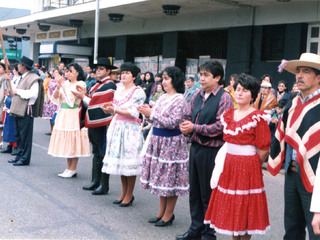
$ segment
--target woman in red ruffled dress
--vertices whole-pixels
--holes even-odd
[[[219,233],[231,235],[234,240],[250,239],[252,234],[264,234],[270,227],[265,189],[264,188],[263,177],[261,165],[267,157],[269,151],[271,140],[268,124],[270,120],[270,115],[253,108],[252,104],[257,96],[260,87],[258,81],[249,75],[244,74],[240,74],[237,79],[234,85],[235,93],[235,98],[238,105],[238,109],[232,109],[225,111],[220,118],[224,128],[223,132],[224,136],[226,153],[221,159],[216,158],[216,167],[219,166],[218,161],[224,160],[224,165],[220,164],[222,172],[215,181],[211,179],[212,194],[206,214],[204,223],[208,224]],[[216,168],[213,175],[215,175]]]

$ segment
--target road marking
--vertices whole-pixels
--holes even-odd
[[[35,143],[33,143],[33,145],[42,149],[46,151],[48,151],[48,148]]]

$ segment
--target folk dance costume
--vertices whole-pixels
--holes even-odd
[[[83,157],[90,156],[90,148],[88,136],[88,132],[87,128],[80,129],[79,110],[79,106],[81,99],[75,97],[71,91],[76,91],[76,86],[78,85],[85,89],[86,85],[84,81],[78,81],[75,83],[71,83],[67,81],[63,84],[65,84],[65,93],[61,87],[59,94],[59,98],[52,98],[52,101],[57,104],[61,103],[60,108],[58,112],[50,141],[48,152],[51,155],[55,157],[72,158]]]
[[[48,119],[52,120],[55,114],[58,110],[58,105],[52,102],[52,97],[53,93],[57,86],[57,82],[56,79],[51,79],[48,85],[48,95],[46,100],[44,104],[42,118],[47,119]]]
[[[186,109],[186,102],[182,94],[177,94],[169,100],[166,100],[166,94],[161,96],[153,108],[153,112],[149,119],[153,122],[153,130],[148,146],[147,151],[143,159],[142,175],[140,179],[140,186],[144,189],[149,189],[151,193],[160,196],[168,197],[175,196],[180,196],[188,194],[189,190],[189,164],[187,144],[186,139],[179,129],[179,124],[183,122],[186,116],[183,110]]]
[[[261,149],[265,150],[269,149],[271,140],[268,124],[270,116],[259,110],[254,111],[244,118],[238,121],[234,121],[234,108],[223,113],[221,119],[224,129],[223,131],[227,149],[223,170],[218,181],[217,187],[212,190],[211,198],[205,218],[205,223],[210,224],[210,227],[215,229],[219,233],[238,236],[248,234],[264,234],[270,227],[268,213],[266,195],[262,175],[261,161],[255,149]]]
[[[115,175],[132,176],[141,175],[141,165],[140,154],[143,144],[143,137],[139,122],[138,120],[139,114],[137,107],[142,105],[144,103],[146,96],[143,90],[139,87],[135,87],[125,96],[121,96],[120,94],[123,87],[119,86],[115,93],[113,103],[116,109],[128,111],[133,118],[130,118],[117,114],[113,118],[107,132],[107,140],[106,153],[103,161],[104,163],[102,170],[102,172]]]

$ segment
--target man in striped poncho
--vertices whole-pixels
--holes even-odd
[[[92,195],[102,195],[107,193],[109,189],[109,174],[101,173],[105,151],[106,135],[107,127],[110,123],[112,119],[111,114],[105,114],[101,108],[104,103],[113,101],[114,93],[116,89],[116,85],[109,76],[112,69],[116,69],[117,67],[111,65],[109,58],[99,58],[97,64],[91,65],[91,68],[96,69],[96,74],[97,82],[90,88],[89,96],[85,96],[85,92],[81,89],[77,89],[79,92],[72,92],[79,98],[83,99],[83,104],[87,109],[85,117],[85,125],[88,129],[89,139],[92,145],[93,160],[92,165],[92,182],[87,186],[82,187],[85,190],[93,190]]]
[[[313,216],[313,210],[310,211],[310,205],[314,185],[316,169],[318,164],[320,152],[320,91],[319,87],[320,79],[320,56],[310,53],[303,53],[299,60],[294,60],[287,62],[284,68],[296,76],[296,82],[300,92],[284,109],[283,117],[279,123],[275,134],[275,138],[271,145],[270,156],[268,162],[268,169],[273,176],[280,171],[282,163],[285,162],[285,219],[285,234],[283,239],[288,240],[290,239],[295,240],[305,239],[306,234],[305,229],[307,227],[310,239],[320,239],[320,236],[316,236],[313,231],[311,223]]]

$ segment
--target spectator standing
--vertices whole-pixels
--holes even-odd
[[[234,105],[235,110],[238,106],[235,100],[235,95],[234,84],[238,76],[237,74],[232,74],[229,78],[229,85],[223,89],[225,89],[225,91],[229,92],[232,97]]]
[[[268,82],[262,82],[261,84],[260,93],[259,93],[257,98],[253,104],[254,108],[258,109],[262,111],[267,111],[265,112],[271,113],[272,109],[274,109],[277,104],[277,101],[275,96],[271,92],[271,84]]]

